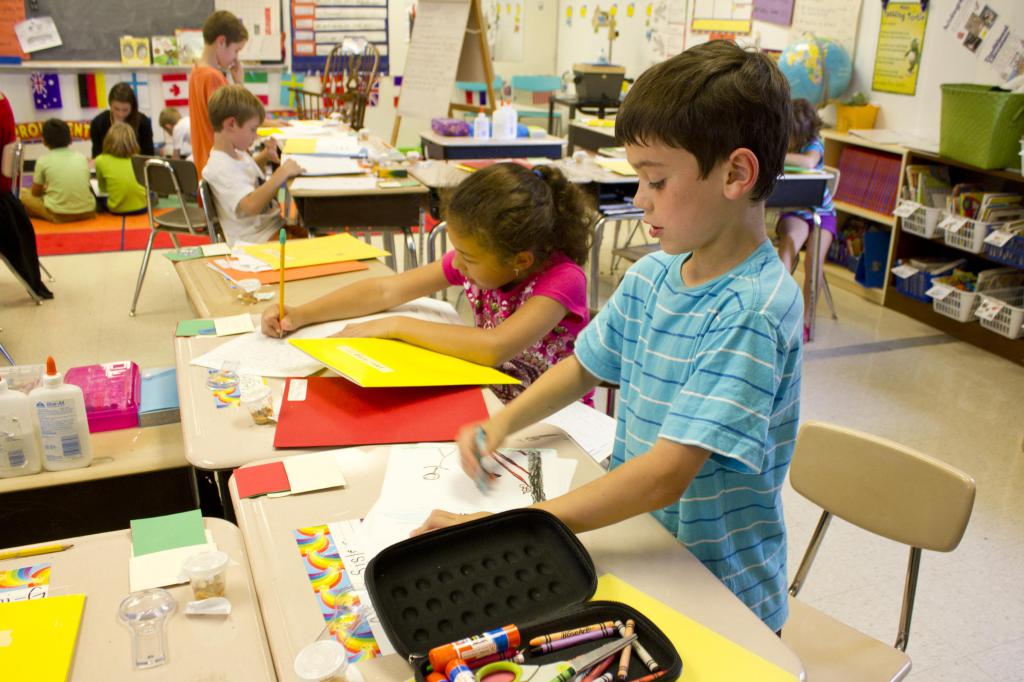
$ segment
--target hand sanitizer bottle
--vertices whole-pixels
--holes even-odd
[[[481,107],[477,116],[474,121],[474,139],[489,139],[491,135],[490,132],[490,122],[483,107]]]
[[[64,383],[62,374],[56,371],[54,359],[48,356],[46,366],[47,372],[43,379],[43,385],[34,389],[28,396],[37,414],[43,449],[43,467],[49,471],[86,467],[91,464],[92,454],[83,392],[79,386]]]
[[[38,426],[29,398],[23,393],[9,389],[7,382],[4,378],[0,378],[0,479],[38,473],[42,467],[41,449],[37,434]]]

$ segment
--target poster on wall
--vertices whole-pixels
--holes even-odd
[[[994,7],[980,0],[957,0],[944,25],[945,31],[952,31],[956,40],[966,49],[973,53],[978,53],[981,46],[988,38],[999,17],[999,13]]]
[[[215,0],[215,10],[227,10],[239,17],[247,29],[249,37],[244,48],[239,54],[239,58],[245,60],[281,62],[282,58],[282,41],[281,6],[279,0]]]
[[[792,19],[794,0],[754,0],[753,5],[753,19],[783,26],[788,26],[792,23]]]
[[[790,41],[797,39],[805,33],[810,33],[820,38],[828,38],[841,45],[852,60],[855,56],[856,38],[862,0],[800,0],[795,3],[790,34]]]
[[[911,2],[892,2],[883,10],[878,38],[871,90],[911,96],[915,94],[922,54],[927,16],[927,10],[922,8],[919,2],[915,0]]]
[[[728,32],[742,34],[747,34],[751,33],[753,5],[750,0],[694,0],[694,7],[691,28],[694,32]]]
[[[997,39],[993,43],[992,48],[985,60],[997,73],[1003,81],[1008,81],[1024,74],[1024,38],[1018,33],[1010,29],[1008,25],[1002,28]]]
[[[387,75],[389,66],[388,47],[389,24],[388,19],[388,0],[291,0],[292,37],[292,71],[299,73],[313,73],[323,70],[325,59],[333,47],[347,38],[364,38],[376,47],[380,55],[379,73]]]

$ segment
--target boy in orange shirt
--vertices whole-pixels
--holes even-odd
[[[217,11],[208,17],[203,26],[204,48],[200,62],[194,66],[189,83],[189,101],[192,147],[195,166],[200,177],[209,157],[214,141],[214,132],[208,113],[208,101],[215,91],[228,83],[223,71],[228,69],[234,84],[243,85],[243,71],[237,55],[243,49],[248,38],[248,33],[242,21],[229,11]]]

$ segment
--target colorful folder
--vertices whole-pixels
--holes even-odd
[[[489,413],[479,388],[444,387],[362,388],[343,378],[325,377],[311,377],[306,379],[288,378],[275,435],[274,448],[304,447],[338,447],[377,444],[452,441],[460,427],[469,422],[486,419]]]
[[[367,270],[369,266],[365,263],[358,261],[342,261],[344,262],[331,263],[301,267],[285,268],[285,282],[314,278],[329,275]],[[280,275],[278,270],[268,270],[260,272],[250,272],[221,267],[213,263],[213,267],[232,279],[236,281],[243,279],[255,278],[265,285],[278,283]],[[286,259],[291,247],[289,245],[286,249]]]
[[[505,384],[519,384],[520,381],[495,369],[395,340],[372,338],[329,338],[325,339],[289,339],[289,343],[360,386],[369,387],[447,386]]]
[[[34,682],[62,682],[68,679],[75,650],[85,602],[85,595],[62,595],[16,602],[0,603],[0,636],[3,640],[0,644],[0,671],[7,671],[3,679],[30,679]]]
[[[349,261],[368,259],[389,255],[386,251],[379,249],[348,234],[343,233],[314,239],[298,239],[289,241],[286,248],[285,263],[286,269]],[[244,248],[245,252],[278,270],[279,266],[280,243],[275,241],[267,243],[248,246]]]

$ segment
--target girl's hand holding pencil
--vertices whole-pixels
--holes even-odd
[[[279,306],[276,304],[267,307],[262,315],[261,324],[261,331],[266,336],[277,338],[282,338],[289,333],[298,329],[303,325],[299,320],[298,314],[296,308],[287,305],[283,306],[283,316],[279,317],[280,312]]]

